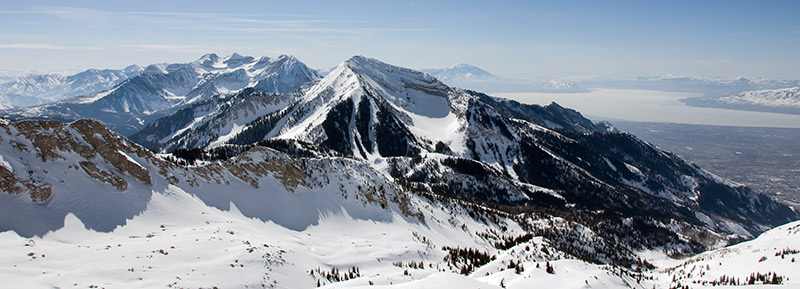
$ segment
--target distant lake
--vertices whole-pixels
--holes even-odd
[[[688,93],[642,90],[606,89],[598,89],[588,92],[568,93],[495,93],[490,95],[511,99],[525,103],[545,105],[554,101],[562,106],[575,109],[586,117],[595,121],[606,120],[610,121],[619,120],[643,122],[654,122],[738,126],[779,127],[800,128],[800,115],[732,110],[689,106],[679,101],[679,99],[702,96],[698,93]]]

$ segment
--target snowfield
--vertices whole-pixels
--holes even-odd
[[[246,217],[233,205],[229,211],[219,210],[175,187],[170,187],[166,192],[154,193],[144,212],[109,232],[99,232],[86,229],[79,219],[71,214],[64,219],[64,227],[40,237],[24,238],[11,231],[0,233],[1,255],[0,275],[8,288],[51,288],[55,287],[142,288],[164,287],[185,288],[255,288],[315,288],[318,281],[326,288],[358,288],[373,285],[390,288],[431,288],[456,284],[463,288],[499,288],[500,281],[509,288],[583,288],[587,279],[592,285],[610,288],[626,288],[624,279],[617,277],[609,267],[590,264],[563,256],[550,256],[563,259],[551,262],[556,274],[545,273],[545,258],[522,262],[526,270],[518,275],[504,264],[515,258],[512,250],[498,253],[498,259],[480,268],[469,276],[458,275],[443,261],[445,254],[439,246],[470,247],[492,250],[491,246],[470,231],[487,229],[486,225],[477,223],[458,213],[450,217],[453,223],[467,225],[469,232],[448,222],[423,224],[409,221],[398,215],[393,215],[390,220],[357,220],[344,211],[320,212],[318,223],[301,230],[292,230],[274,223]],[[333,282],[311,270],[319,269],[328,273],[333,267],[344,273],[355,266],[360,276],[347,281]],[[515,249],[522,252],[525,246],[545,249],[547,242],[539,238]],[[395,262],[423,262],[424,269],[412,269],[395,266]],[[442,208],[434,208],[428,217],[446,218],[448,212]]]
[[[744,280],[753,273],[774,272],[783,277],[786,288],[797,287],[800,273],[792,259],[798,258],[800,221],[770,231],[755,240],[696,256],[677,266],[650,271],[640,276],[629,276],[627,271],[607,265],[596,265],[577,260],[547,248],[547,241],[539,237],[508,250],[497,250],[470,232],[489,229],[486,225],[474,222],[468,216],[439,207],[427,212],[428,224],[414,222],[394,213],[389,220],[360,220],[348,215],[347,211],[320,212],[318,223],[301,230],[292,230],[274,223],[244,216],[234,205],[228,210],[221,210],[207,205],[200,199],[176,187],[169,187],[166,191],[153,194],[144,212],[109,232],[99,232],[85,228],[78,218],[71,214],[65,218],[63,227],[40,237],[24,238],[11,231],[0,233],[0,277],[8,288],[214,288],[314,288],[318,283],[324,288],[499,288],[501,284],[507,288],[666,288],[680,283],[695,288],[709,287],[694,282],[711,282],[725,275]],[[445,254],[440,245],[480,248],[496,254],[497,258],[468,276],[460,275],[443,260]],[[355,267],[360,277],[334,282],[313,270],[319,269],[326,273],[335,268],[343,273]],[[507,266],[510,260],[521,260],[524,270],[518,274]],[[397,267],[395,262],[422,262],[424,268]],[[545,271],[546,262],[555,268],[553,275]],[[533,253],[540,249],[551,250],[551,254]],[[450,223],[467,225],[467,231]],[[438,222],[437,218],[447,219],[451,222]]]
[[[4,123],[0,133],[0,149],[5,163],[0,169],[4,182],[0,205],[0,277],[9,288],[264,288],[343,288],[375,285],[420,288],[456,284],[466,288],[525,288],[555,284],[536,281],[568,279],[561,288],[580,288],[587,283],[623,288],[636,282],[634,278],[617,276],[622,269],[583,262],[559,250],[545,238],[527,235],[518,218],[456,201],[399,191],[380,173],[358,161],[346,159],[293,159],[267,148],[255,148],[230,161],[187,168],[178,167],[107,130],[97,121],[79,121],[68,125],[44,122]],[[539,222],[559,222],[547,217]],[[51,140],[61,145],[50,148]]]
[[[512,281],[510,277],[490,278],[516,268],[507,266],[511,262],[524,264],[526,272],[545,271],[543,263],[551,260],[557,271],[562,262],[578,262],[540,238],[531,238],[507,249],[496,249],[495,241],[525,234],[521,226],[509,216],[501,217],[452,201],[437,201],[398,190],[382,174],[357,161],[346,159],[294,159],[266,148],[255,148],[230,161],[182,169],[112,133],[96,121],[80,121],[66,125],[52,121],[4,123],[0,132],[0,149],[4,162],[0,169],[4,182],[0,202],[0,276],[10,288],[88,287],[93,288],[145,287],[210,288],[308,288],[327,285],[332,288],[378,285],[434,286],[443,282],[460,282],[473,289],[503,280]],[[495,257],[484,267],[468,259],[458,259],[454,248],[467,248]],[[471,268],[466,276],[459,275],[468,264]],[[585,264],[597,273],[601,266]]]

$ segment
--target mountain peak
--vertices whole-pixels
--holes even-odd
[[[493,75],[487,71],[479,67],[465,63],[461,63],[450,68],[448,70],[454,73],[465,75],[469,74],[472,77],[492,77]]]
[[[346,67],[358,69],[373,66],[384,66],[389,65],[376,59],[367,57],[360,55],[355,55],[344,61],[342,64],[346,66]]]
[[[427,83],[431,83],[438,82],[435,78],[422,72],[385,63],[377,59],[367,57],[360,55],[355,55],[342,63],[342,65],[353,70],[360,75],[365,75],[379,78],[373,80],[384,79],[391,74],[400,78],[394,79],[399,83],[407,83],[410,81],[421,81]],[[389,84],[391,83],[385,82],[381,84]]]
[[[153,64],[148,66],[143,70],[142,74],[146,75],[161,74],[165,74],[168,72],[161,67],[155,64]]]
[[[496,76],[485,70],[476,66],[464,63],[461,63],[445,69],[427,69],[421,70],[430,74],[449,85],[460,86],[478,81],[479,82],[497,80]]]
[[[203,55],[196,61],[214,60],[218,60],[220,57],[215,53],[208,53]]]
[[[476,66],[469,64],[465,63],[462,63],[451,66],[449,69],[471,69],[484,71],[484,70]]]
[[[17,119],[38,118],[49,118],[70,121],[80,118],[92,118],[105,121],[108,126],[117,132],[127,135],[134,133],[156,118],[170,114],[188,105],[208,98],[214,95],[233,93],[247,87],[254,87],[272,93],[291,93],[304,89],[317,81],[319,76],[293,57],[283,55],[283,61],[270,61],[268,57],[256,58],[235,53],[224,58],[209,52],[191,63],[153,64],[142,70],[141,76],[133,67],[130,73],[117,71],[93,70],[84,73],[86,77],[74,77],[75,81],[67,83],[62,75],[57,79],[36,81],[39,86],[73,88],[68,86],[77,83],[86,88],[84,93],[76,96],[81,98],[61,103],[42,105],[28,109],[22,109],[7,113]],[[94,85],[98,74],[105,86]]]
[[[194,63],[204,67],[212,67],[222,59],[215,53],[208,53],[199,58],[198,60],[194,61]]]
[[[255,61],[255,58],[251,56],[243,56],[237,53],[233,53],[233,54],[227,57],[223,60],[223,63],[227,65],[228,68],[235,68],[251,62]]]
[[[325,78],[331,81],[336,78],[354,78],[357,82],[369,95],[382,97],[400,107],[404,108],[413,113],[423,115],[441,117],[446,116],[450,109],[446,99],[449,88],[430,75],[422,72],[385,63],[377,59],[356,55],[346,60]],[[436,107],[436,113],[431,114],[432,105]]]

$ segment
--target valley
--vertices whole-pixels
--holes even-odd
[[[800,205],[800,149],[796,144],[800,141],[800,129],[790,128],[746,127],[695,125],[668,123],[643,123],[620,121],[613,121],[614,125],[621,130],[629,132],[664,149],[672,152],[720,176],[749,186],[756,190],[770,195],[798,209]]]

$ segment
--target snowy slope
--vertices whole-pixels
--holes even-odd
[[[523,222],[517,217],[452,200],[434,198],[405,191],[378,172],[360,162],[344,158],[292,158],[267,148],[255,148],[229,161],[181,168],[108,130],[98,122],[82,120],[69,124],[48,121],[2,122],[0,132],[2,191],[0,205],[0,273],[5,286],[20,288],[85,287],[223,287],[311,288],[320,285],[330,288],[397,285],[403,289],[459,284],[468,288],[491,288],[503,284],[515,289],[531,285],[530,277],[554,280],[567,277],[621,289],[633,279],[614,276],[612,267],[586,263],[558,250],[547,238],[527,236],[526,226],[545,228],[566,221],[551,217],[526,218]],[[486,254],[488,263],[462,255],[452,248],[466,248]],[[555,268],[553,274],[545,272],[546,263]],[[562,288],[574,288],[575,284],[565,283]],[[470,272],[458,275],[469,264]]]
[[[679,284],[687,285],[691,288],[711,287],[715,284],[733,286],[738,285],[750,288],[773,288],[778,286],[771,285],[755,286],[763,284],[779,283],[788,288],[795,288],[800,285],[800,238],[800,221],[795,221],[767,231],[755,239],[724,248],[706,252],[690,258],[677,265],[660,270],[663,275],[659,276],[658,281],[675,286]]]
[[[234,93],[246,87],[255,87],[268,92],[277,93],[288,93],[297,91],[318,79],[318,75],[292,56],[283,55],[273,59],[266,57],[257,58],[235,54],[225,57],[220,57],[215,54],[208,54],[193,62],[168,65],[164,67],[153,65],[147,67],[140,75],[128,79],[107,91],[68,99],[52,104],[6,111],[7,115],[14,119],[55,119],[65,121],[70,121],[82,118],[94,118],[102,121],[114,130],[126,135],[134,133],[156,118],[170,114],[187,105],[204,100],[216,95]]]
[[[268,93],[256,88],[248,88],[230,96],[211,98],[206,100],[193,103],[171,115],[156,120],[150,123],[141,130],[131,136],[132,140],[154,151],[165,151],[170,152],[176,149],[189,149],[199,147],[214,147],[223,144],[233,136],[239,133],[249,123],[263,116],[285,108],[296,94],[282,94]]]
[[[254,147],[235,158],[188,167],[177,166],[166,157],[155,155],[94,121],[82,120],[67,124],[51,121],[0,122],[0,273],[4,285],[15,288],[96,287],[212,287],[323,288],[426,288],[459,286],[465,288],[666,288],[688,279],[718,280],[717,274],[743,276],[763,269],[787,277],[785,285],[796,285],[791,259],[797,255],[797,222],[767,232],[758,239],[693,257],[680,265],[646,270],[643,263],[626,265],[629,269],[606,265],[620,258],[595,256],[596,263],[587,263],[583,252],[605,253],[604,245],[622,251],[621,243],[606,243],[600,227],[590,227],[546,213],[509,214],[472,203],[436,195],[405,186],[363,160],[338,157],[293,157],[265,147]],[[639,225],[635,219],[628,219],[628,235]],[[645,269],[641,274],[631,269]]]

